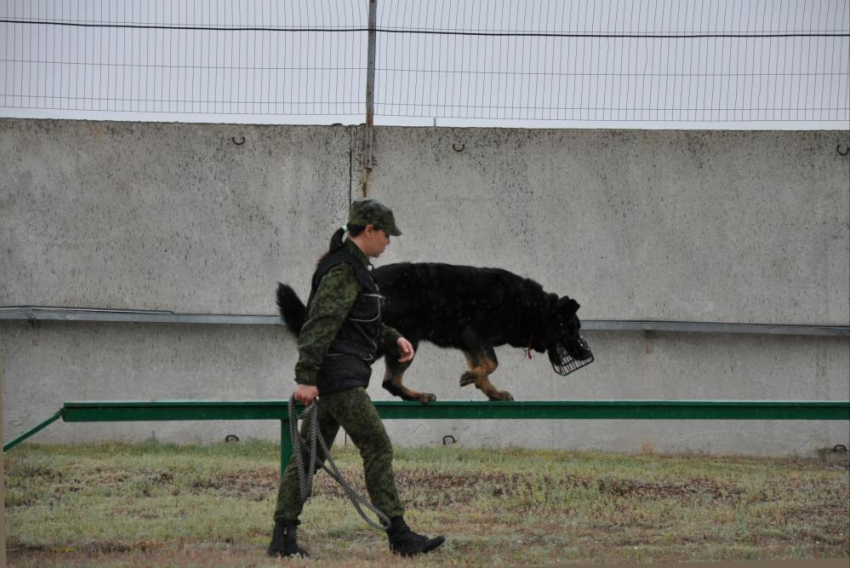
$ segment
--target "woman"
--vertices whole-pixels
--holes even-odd
[[[413,532],[406,524],[403,517],[404,510],[398,498],[392,466],[392,446],[377,412],[366,391],[377,352],[397,349],[402,363],[413,359],[413,346],[395,330],[381,323],[382,297],[369,272],[369,257],[378,258],[390,243],[390,236],[401,236],[391,210],[375,199],[362,199],[351,204],[348,224],[333,235],[328,252],[320,259],[313,277],[307,317],[298,339],[299,359],[295,367],[296,381],[295,399],[305,405],[318,404],[317,416],[321,434],[330,447],[341,426],[359,450],[363,460],[367,489],[372,504],[389,517],[391,524],[387,532],[390,548],[394,553],[407,556],[427,553],[444,543],[444,536],[431,539]],[[267,551],[269,556],[309,556],[297,543],[297,528],[302,507],[297,468],[293,455],[285,471],[278,495],[272,539]],[[302,435],[306,434],[309,424],[302,424]]]

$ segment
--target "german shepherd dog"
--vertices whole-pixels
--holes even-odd
[[[592,354],[580,336],[579,303],[568,297],[545,292],[540,284],[502,269],[462,266],[434,263],[396,263],[372,270],[372,275],[385,299],[383,322],[399,331],[416,349],[420,341],[428,341],[440,347],[460,349],[466,355],[468,370],[460,376],[460,387],[473,384],[491,400],[511,401],[512,395],[493,386],[489,378],[499,365],[493,348],[506,344],[547,354],[554,367],[557,363],[560,345],[575,360],[587,360]],[[433,394],[412,390],[403,384],[403,375],[412,362],[400,363],[394,346],[384,346],[386,372],[382,386],[392,394],[405,400],[426,403],[437,400]],[[291,287],[278,283],[277,302],[284,323],[297,337],[306,319],[306,307]]]

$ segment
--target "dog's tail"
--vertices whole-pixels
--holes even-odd
[[[283,322],[290,331],[297,337],[298,337],[305,322],[307,310],[305,305],[299,298],[295,291],[289,286],[278,282],[277,296],[276,299],[278,308]]]

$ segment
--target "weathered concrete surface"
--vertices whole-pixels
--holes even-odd
[[[497,348],[500,367],[490,378],[497,388],[509,390],[517,400],[848,400],[849,342],[844,338],[654,333],[650,338],[638,332],[587,332],[587,338],[595,352],[596,362],[564,378],[554,373],[545,355],[526,360],[521,349]],[[813,450],[845,443],[850,439],[847,422],[763,421],[698,421],[580,420],[576,421],[449,421],[393,422],[389,426],[395,440],[417,440],[427,444],[440,444],[444,435],[451,434],[463,445],[511,445],[541,448],[600,449],[622,452],[655,451],[692,451],[716,453],[743,453],[757,455],[810,454]],[[461,388],[458,381],[466,366],[462,353],[426,345],[420,348],[418,360],[405,375],[405,383],[414,388],[436,393],[438,399],[485,400],[472,386]],[[383,371],[377,364],[370,392],[375,399],[392,399],[378,384]]]
[[[697,321],[847,325],[850,318],[850,160],[834,151],[837,143],[850,143],[847,133],[534,131],[379,128],[369,192],[394,206],[403,232],[380,262],[432,260],[504,267],[542,282],[546,289],[578,298],[583,318],[693,320]],[[352,128],[104,123],[0,120],[0,305],[60,305],[224,313],[274,313],[275,281],[289,281],[305,298],[314,264],[334,229],[344,221],[351,190],[358,196],[359,131]],[[286,331],[276,327],[127,324],[2,322],[3,417],[7,441],[49,416],[67,399],[285,399],[291,394],[295,344]],[[520,399],[850,399],[850,342],[848,338],[588,332],[598,362],[564,379],[554,374],[544,356],[527,362],[519,349],[501,348],[494,383]],[[595,449],[730,452],[778,455],[849,443],[846,422],[696,422],[593,421],[519,422],[387,422],[396,444],[439,444],[446,433],[468,446],[499,445]],[[56,423],[34,439],[44,441],[147,439],[217,441],[229,434],[277,438],[276,423],[208,422],[89,425]],[[457,385],[465,364],[461,353],[423,345],[406,381],[446,399],[481,400],[480,392]],[[376,398],[391,398],[379,387],[384,368],[377,364],[370,392]]]
[[[67,400],[204,400],[286,399],[291,394],[295,348],[289,333],[279,327],[41,322],[36,328],[25,322],[3,322],[5,399],[4,416],[7,441],[52,415]],[[595,332],[587,334],[598,358],[594,364],[565,378],[553,373],[545,356],[526,361],[520,349],[499,348],[500,367],[492,377],[494,385],[511,391],[518,400],[676,399],[791,399],[846,400],[850,353],[844,338],[683,334],[658,334]],[[761,421],[386,421],[394,442],[404,445],[437,445],[449,433],[463,446],[516,446],[623,451],[692,451],[764,455],[801,454],[848,441],[847,422]],[[224,440],[225,436],[279,438],[277,422],[212,421],[204,423],[182,422],[86,424],[57,423],[35,436],[34,441],[133,440],[150,439],[210,442]],[[471,385],[462,389],[457,382],[466,365],[462,353],[424,344],[406,377],[406,384],[435,393],[441,400],[485,400]],[[393,399],[380,385],[384,365],[376,364],[369,392],[374,399]]]
[[[850,310],[850,158],[839,156],[835,146],[848,143],[848,133],[826,132],[608,131],[386,128],[379,131],[376,157],[378,164],[371,177],[371,194],[397,208],[404,235],[393,245],[387,260],[436,261],[502,267],[538,280],[546,289],[579,298],[584,318],[848,325]]]
[[[11,440],[55,413],[66,400],[243,400],[288,398],[294,385],[295,346],[281,326],[227,326],[42,322],[35,327],[26,322],[3,322],[4,370],[4,415],[6,440]],[[279,438],[280,424],[270,421],[152,422],[144,423],[66,424],[60,421],[38,434],[34,440],[61,442],[116,440],[138,441],[154,437],[163,440],[210,442],[223,441],[226,436]]]
[[[349,132],[341,128],[0,120],[0,219],[4,272],[0,285],[0,305],[46,305],[169,310],[202,313],[270,313],[273,309],[273,293],[276,280],[309,281],[316,255],[347,214],[349,199]]]

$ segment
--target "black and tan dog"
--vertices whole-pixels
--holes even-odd
[[[466,356],[469,370],[460,377],[460,386],[475,384],[490,400],[514,400],[510,393],[496,389],[488,379],[498,366],[494,348],[505,344],[547,353],[551,361],[556,362],[558,343],[575,359],[586,359],[591,355],[579,337],[580,323],[576,313],[580,305],[573,299],[545,292],[540,284],[502,269],[472,267],[433,263],[398,263],[375,269],[372,274],[386,300],[383,315],[383,322],[396,329],[416,347],[420,341],[428,341],[440,347],[460,349]],[[437,399],[433,394],[414,391],[403,384],[403,375],[411,363],[400,364],[394,351],[385,357],[386,369],[383,387],[399,398],[426,403]],[[277,301],[284,323],[297,337],[306,318],[306,308],[291,287],[280,283],[277,293]]]

